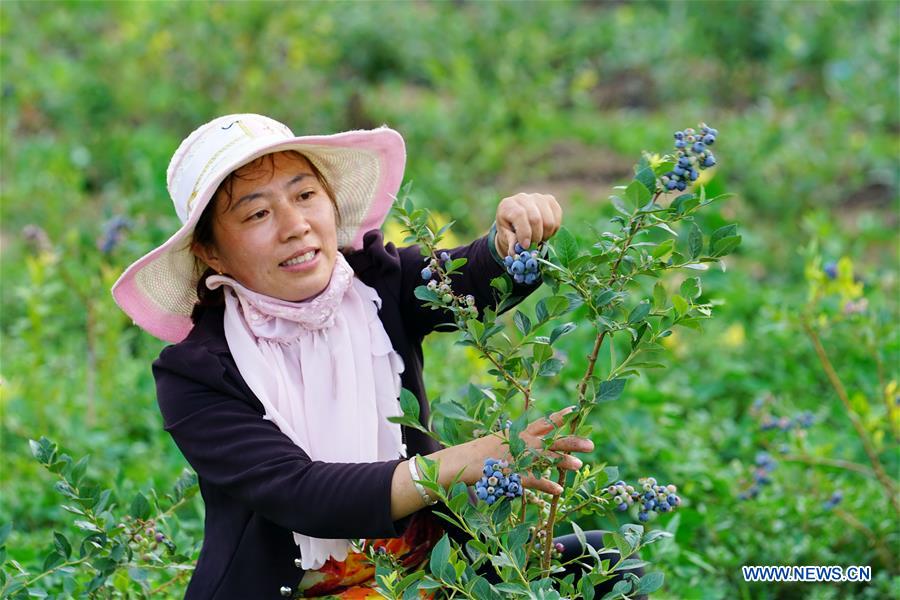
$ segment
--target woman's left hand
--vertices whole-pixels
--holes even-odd
[[[562,210],[559,204],[552,195],[542,194],[520,193],[513,196],[505,198],[499,203],[496,215],[497,233],[495,241],[500,256],[513,254],[516,242],[527,248],[550,238],[561,226]]]

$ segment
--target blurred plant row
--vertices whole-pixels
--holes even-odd
[[[606,231],[619,212],[606,199],[613,182],[631,176],[631,156],[669,143],[669,124],[709,120],[729,136],[714,152],[727,171],[699,178],[711,198],[727,190],[736,197],[697,219],[704,232],[741,222],[742,245],[723,261],[729,271],[709,270],[695,303],[711,305],[718,316],[699,331],[681,329],[660,341],[673,368],[633,379],[612,409],[587,420],[597,447],[593,462],[677,483],[688,504],[654,528],[674,535],[648,547],[645,557],[666,574],[666,593],[683,598],[900,596],[897,563],[898,405],[897,159],[900,128],[897,82],[900,5],[888,2],[654,2],[420,3],[136,3],[4,2],[0,8],[0,153],[0,247],[2,251],[0,400],[3,461],[0,508],[7,582],[58,568],[31,588],[65,596],[72,576],[82,591],[99,571],[66,575],[66,562],[78,560],[86,532],[60,505],[82,506],[53,484],[89,453],[81,484],[96,489],[78,497],[101,519],[113,546],[134,533],[123,517],[147,520],[173,507],[165,497],[186,465],[161,427],[149,366],[163,344],[138,331],[113,304],[108,289],[127,264],[168,237],[176,222],[164,191],[168,157],[186,133],[218,113],[245,111],[268,113],[303,134],[388,124],[404,134],[408,151],[407,178],[440,221],[457,220],[453,236],[461,241],[486,232],[499,198],[519,190],[556,193],[581,248],[595,243],[580,231]],[[434,403],[465,396],[459,374],[478,387],[493,381],[478,353],[438,334],[426,347],[426,378]],[[763,586],[740,581],[740,565],[771,564],[872,564],[873,584]],[[174,565],[189,564],[202,530],[202,503],[189,493],[159,525],[178,550],[159,545],[155,552]],[[585,328],[563,335],[553,349],[566,360],[543,402],[556,408],[572,404],[571,384],[584,372],[593,340]],[[121,595],[145,593],[176,579],[156,595],[181,597],[184,578],[132,548],[129,565],[148,575],[118,588]],[[46,459],[52,442],[39,442],[41,464],[35,461],[28,442],[47,436],[75,459],[58,464]],[[583,529],[619,530],[624,521],[614,513],[578,520]],[[669,296],[680,293],[683,278],[665,282]],[[388,236],[400,242],[399,225],[387,223]],[[520,308],[534,315],[537,298]],[[109,489],[105,507],[93,505]]]

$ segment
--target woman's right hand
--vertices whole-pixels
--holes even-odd
[[[546,457],[553,459],[563,456],[557,467],[567,470],[577,470],[583,465],[582,461],[568,453],[575,452],[593,452],[594,444],[590,439],[571,435],[559,437],[548,450],[543,450],[543,437],[561,425],[565,415],[572,411],[576,407],[567,408],[532,422],[520,433],[520,437],[529,447],[539,450]],[[452,454],[452,463],[465,466],[461,480],[471,486],[480,479],[485,459],[491,458],[512,461],[504,436],[499,433],[492,433],[460,445],[445,449],[436,454]],[[563,491],[556,482],[548,479],[535,477],[529,472],[520,474],[523,487],[557,495]]]

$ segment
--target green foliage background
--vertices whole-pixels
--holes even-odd
[[[677,483],[687,503],[676,515],[653,523],[677,534],[650,552],[667,577],[665,595],[682,598],[886,597],[900,593],[897,564],[879,563],[875,540],[898,555],[898,521],[874,478],[844,469],[783,461],[757,500],[741,502],[756,451],[790,445],[790,453],[866,464],[866,455],[795,317],[807,300],[810,263],[850,257],[870,306],[862,321],[823,320],[823,340],[889,473],[897,479],[900,457],[887,422],[897,418],[898,345],[897,264],[900,5],[893,2],[459,2],[233,3],[179,2],[4,2],[0,7],[0,97],[2,101],[2,171],[0,175],[2,480],[0,523],[14,523],[7,553],[22,564],[33,562],[52,544],[52,531],[73,531],[49,477],[30,457],[27,440],[47,435],[76,456],[91,454],[90,476],[117,488],[123,499],[150,487],[169,487],[186,465],[160,424],[149,366],[164,344],[137,330],[113,304],[108,289],[127,264],[166,239],[178,224],[165,191],[165,167],[178,142],[193,128],[219,114],[244,111],[268,114],[300,133],[322,133],[387,124],[403,133],[417,202],[458,223],[454,235],[465,240],[487,231],[499,198],[520,191],[553,192],[565,207],[565,221],[587,245],[615,212],[606,199],[612,185],[626,181],[641,150],[667,151],[672,131],[704,120],[719,129],[718,170],[708,189],[735,193],[703,226],[738,222],[744,241],[723,272],[707,274],[703,298],[721,304],[705,329],[672,336],[668,369],[630,383],[623,399],[592,414],[597,462],[616,463],[629,481],[646,474]],[[745,584],[738,568],[745,564],[872,564],[875,582],[860,584]],[[426,376],[432,396],[460,394],[460,377],[486,384],[483,365],[445,336],[433,336],[426,351]],[[568,337],[567,366],[540,406],[548,411],[565,405],[591,341],[575,332]],[[761,432],[750,406],[761,397],[778,417],[810,409],[818,419],[807,434]],[[133,223],[112,252],[97,249],[106,221],[120,215]],[[203,527],[199,498],[178,513],[184,534],[198,541]],[[845,494],[840,508],[863,526],[856,529],[820,503],[838,488]]]

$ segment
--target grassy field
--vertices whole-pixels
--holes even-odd
[[[347,2],[343,3],[69,2],[5,2],[0,5],[0,94],[3,120],[0,170],[2,490],[3,584],[29,580],[32,597],[72,597],[87,590],[95,573],[46,558],[66,554],[54,531],[75,543],[91,533],[60,505],[72,503],[33,457],[28,441],[47,436],[75,458],[90,455],[84,481],[111,490],[112,519],[171,489],[187,464],[162,428],[149,366],[164,344],[139,331],[115,306],[108,290],[125,266],[166,239],[177,225],[165,188],[165,167],[178,142],[193,128],[218,114],[259,111],[287,123],[297,133],[324,133],[387,124],[404,134],[415,202],[456,223],[453,236],[466,241],[488,230],[499,198],[521,191],[553,192],[564,207],[566,224],[586,247],[610,227],[612,186],[627,182],[642,151],[666,152],[674,130],[706,121],[719,129],[718,166],[705,183],[708,192],[733,194],[702,218],[704,229],[737,222],[744,242],[721,270],[705,274],[703,299],[714,304],[714,318],[697,331],[681,330],[666,340],[668,369],[647,371],[617,400],[592,414],[597,463],[612,463],[632,481],[647,474],[678,484],[686,506],[647,525],[675,535],[649,549],[647,558],[667,577],[659,598],[884,598],[900,596],[898,493],[900,474],[900,348],[898,344],[898,163],[900,148],[900,5],[893,2],[659,2]],[[428,340],[425,375],[432,398],[458,394],[461,381],[490,384],[484,365],[446,334]],[[744,583],[740,565],[872,565],[870,583]],[[186,577],[150,561],[113,571],[103,597],[181,597]],[[563,372],[539,396],[547,411],[567,405],[592,340],[577,330],[565,338]],[[195,556],[202,531],[202,502],[195,496],[180,500],[165,529],[185,565]],[[775,461],[765,484],[753,485],[763,451]],[[583,528],[610,528],[618,523],[598,518]],[[385,227],[392,239],[401,238],[395,221]]]

